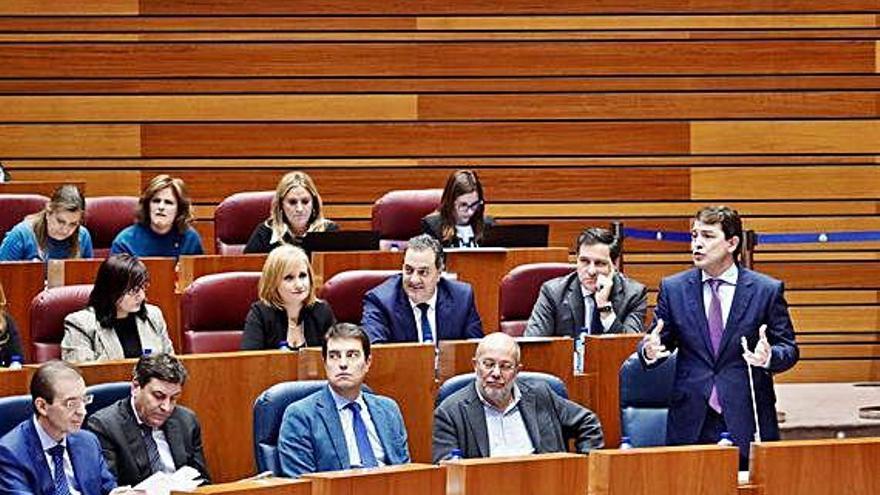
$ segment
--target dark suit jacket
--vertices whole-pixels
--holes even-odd
[[[362,324],[372,342],[418,342],[418,337],[414,313],[402,285],[402,275],[395,275],[365,294]],[[436,329],[436,338],[445,340],[475,338],[481,338],[483,334],[480,318],[475,307],[473,290],[469,284],[440,278],[437,286]]]
[[[567,275],[551,279],[542,285],[538,299],[529,318],[525,332],[525,336],[575,336],[576,331],[584,326],[585,306],[577,272]],[[645,317],[647,306],[647,291],[644,285],[617,272],[613,278],[613,283],[610,299],[616,318],[606,333],[639,333],[643,331]]]
[[[706,413],[713,380],[717,388],[725,422],[735,442],[746,456],[755,430],[746,363],[742,356],[741,337],[746,336],[750,350],[754,348],[759,337],[759,326],[767,324],[767,338],[773,349],[769,369],[752,367],[758,413],[763,440],[775,440],[779,438],[772,373],[783,372],[796,364],[799,355],[782,283],[765,275],[740,267],[736,288],[717,357],[712,352],[703,300],[701,271],[696,268],[662,279],[655,316],[665,321],[660,339],[669,351],[678,349],[677,366],[667,424],[667,443],[673,445],[693,443],[697,441]],[[640,343],[639,356],[644,360]]]
[[[278,450],[281,469],[284,476],[297,477],[305,473],[351,469],[349,454],[336,405],[328,386],[302,400],[292,403],[285,411],[278,438]],[[402,415],[398,406],[392,399],[363,391],[363,396],[384,451],[388,465],[404,464],[410,462],[407,439],[407,434]]]
[[[434,212],[422,218],[421,225],[423,233],[427,234],[440,241],[443,247],[458,247],[458,238],[454,236],[451,242],[444,242],[442,239],[442,227],[440,213],[438,212]],[[484,229],[483,234],[485,234],[485,230],[494,225],[494,219],[490,216],[484,214]],[[476,239],[478,246],[482,239]]]
[[[283,243],[281,241],[271,242],[272,232],[271,228],[263,221],[256,226],[242,252],[246,254],[253,253],[268,253]],[[284,236],[284,243],[300,247],[303,247],[303,238],[294,236],[289,233]],[[331,232],[339,230],[338,225],[332,221],[328,220],[324,231]]]
[[[7,495],[54,495],[54,482],[32,418],[28,418],[0,439],[0,493]],[[80,431],[66,436],[68,452],[79,488],[82,495],[106,495],[118,485],[101,454],[101,446],[93,434],[87,431]]]
[[[246,318],[241,346],[242,350],[278,349],[281,342],[287,340],[288,322],[287,313],[283,310],[267,305],[260,301],[256,301],[252,305]],[[300,317],[307,346],[320,346],[326,332],[336,321],[331,308],[326,302],[318,300],[311,306],[303,308],[300,313]]]
[[[87,428],[96,434],[102,446],[104,455],[110,468],[116,474],[120,485],[135,485],[152,475],[145,443],[131,407],[130,398],[124,398],[90,416],[87,422]],[[204,456],[200,428],[197,418],[191,410],[179,405],[161,428],[169,444],[176,469],[188,465],[198,470],[207,484],[211,482]]]
[[[518,407],[536,453],[566,452],[567,440],[573,437],[578,452],[585,453],[604,446],[603,434],[598,418],[593,412],[569,400],[561,398],[543,381],[518,379],[517,383],[522,395]],[[432,458],[435,463],[446,458],[453,449],[461,449],[464,458],[489,457],[490,451],[488,433],[483,404],[476,391],[476,386],[471,384],[449,396],[435,409],[433,431]]]

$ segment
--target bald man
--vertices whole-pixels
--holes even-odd
[[[476,378],[474,385],[465,387],[446,398],[435,410],[434,420],[432,458],[435,463],[448,458],[452,449],[460,449],[464,458],[493,457],[567,451],[568,438],[574,438],[577,452],[584,453],[603,446],[603,433],[598,419],[594,413],[580,405],[559,396],[542,380],[517,378],[521,368],[519,344],[507,334],[496,332],[483,338],[477,348],[473,361]]]

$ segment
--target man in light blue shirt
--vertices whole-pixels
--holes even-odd
[[[407,434],[399,407],[392,399],[363,390],[363,382],[372,362],[369,338],[359,326],[340,322],[329,329],[322,345],[322,350],[328,385],[305,399],[295,402],[286,409],[279,434],[278,449],[282,475],[296,478],[305,473],[409,463],[410,459],[407,442]]]

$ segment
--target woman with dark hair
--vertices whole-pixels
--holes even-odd
[[[272,202],[270,216],[267,220],[257,225],[244,248],[244,253],[267,253],[281,244],[301,245],[304,237],[310,232],[337,231],[339,226],[332,221],[324,218],[322,200],[313,181],[307,173],[295,171],[283,176],[277,186]]]
[[[13,360],[13,356],[17,356],[21,359],[20,362],[23,362],[23,356],[20,338],[13,320],[6,310],[7,304],[2,284],[0,282],[0,367],[9,367]]]
[[[0,261],[45,261],[49,259],[89,258],[93,256],[92,240],[89,231],[82,225],[85,209],[85,201],[77,186],[67,184],[56,189],[46,207],[39,212],[28,216],[9,231],[0,246]]]
[[[484,214],[485,203],[482,186],[476,173],[470,170],[459,170],[449,176],[442,194],[439,210],[426,216],[422,220],[422,226],[423,232],[439,240],[443,247],[478,247],[482,241],[485,230],[492,225],[492,219]]]
[[[120,232],[114,240],[110,250],[111,254],[124,253],[142,257],[152,256],[177,258],[181,255],[193,255],[204,254],[200,236],[191,225],[193,220],[191,199],[187,193],[185,184],[181,179],[162,174],[153,178],[142,193],[137,213],[138,221]]]
[[[145,302],[149,278],[145,265],[135,257],[127,254],[110,255],[100,266],[87,308],[68,315],[64,322],[64,336],[61,343],[62,359],[72,362],[99,361],[139,357],[147,350],[158,353],[174,353],[161,309]]]
[[[288,349],[296,349],[306,346],[320,346],[325,333],[335,322],[335,318],[329,305],[324,301],[317,299],[313,273],[308,257],[301,248],[283,245],[271,251],[264,264],[259,285],[259,300],[253,303],[246,319],[241,346],[241,350],[277,349],[285,342]]]

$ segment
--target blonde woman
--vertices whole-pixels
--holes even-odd
[[[313,273],[308,258],[299,247],[284,245],[273,250],[268,256],[264,264],[259,285],[259,300],[253,304],[246,318],[241,350],[276,349],[284,345],[291,349],[297,349],[306,346],[320,346],[325,333],[336,321],[329,304],[316,298]]]
[[[42,211],[28,216],[7,233],[0,247],[0,261],[45,261],[49,259],[89,258],[93,256],[92,240],[89,231],[82,225],[85,209],[85,200],[77,187],[73,185],[64,185],[55,190],[50,200]]]
[[[244,249],[244,253],[267,253],[281,244],[301,245],[304,237],[310,232],[338,231],[337,224],[324,218],[322,200],[312,179],[305,172],[295,171],[287,174],[279,181],[272,203],[270,217],[256,227]]]

